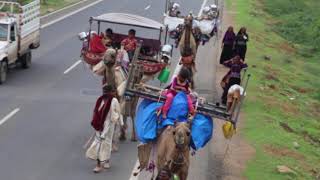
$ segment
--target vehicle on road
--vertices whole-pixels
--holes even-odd
[[[35,0],[25,5],[22,5],[16,2],[0,1],[0,84],[4,83],[6,80],[8,69],[14,67],[19,63],[21,64],[22,68],[29,68],[31,65],[31,61],[32,55],[31,50],[40,47],[40,0]]]
[[[85,62],[91,67],[94,72],[100,71],[101,70],[94,71],[101,63],[106,51],[102,51],[98,53],[94,51],[92,46],[91,41],[95,42],[94,38],[99,36],[103,39],[104,34],[101,34],[103,25],[107,25],[107,27],[115,31],[116,25],[120,25],[128,27],[128,29],[137,28],[138,37],[134,37],[137,41],[137,46],[133,57],[130,66],[123,65],[123,58],[125,54],[129,54],[124,49],[121,44],[123,40],[128,38],[128,35],[116,32],[113,32],[112,37],[112,47],[118,50],[117,62],[118,63],[115,68],[115,76],[118,77],[125,74],[125,78],[117,78],[124,80],[124,83],[117,83],[117,88],[120,89],[122,88],[124,92],[125,86],[121,86],[121,84],[128,84],[125,82],[133,80],[137,82],[145,82],[154,78],[159,73],[163,71],[169,64],[172,54],[172,45],[166,44],[167,40],[167,32],[164,25],[154,20],[144,17],[132,14],[118,13],[107,13],[95,17],[91,17],[89,21],[90,25],[89,32],[83,32],[79,33],[79,39],[83,41],[83,44],[81,52],[81,56],[84,62]],[[120,104],[125,103],[122,114],[125,116],[124,121],[126,125],[126,117],[130,117],[134,122],[135,110],[139,99],[135,98],[125,99],[124,95],[119,89],[118,92],[121,97]],[[152,31],[148,37],[143,36],[139,38],[139,35],[148,32],[145,30]],[[142,75],[130,67],[141,68]],[[133,128],[131,139],[135,141],[135,131]],[[100,46],[104,46],[104,44],[101,44],[102,40],[99,40]],[[104,78],[106,79],[107,74],[103,74]],[[105,48],[100,49],[108,49],[109,47],[105,46]],[[122,132],[122,138],[125,132]],[[143,33],[139,33],[139,31],[143,31]],[[151,33],[153,37],[149,37]],[[166,77],[169,77],[168,72]]]
[[[140,16],[132,14],[116,13],[107,13],[99,16],[90,18],[90,26],[89,30],[90,34],[83,32],[79,34],[79,38],[85,42],[82,48],[81,55],[84,61],[90,65],[95,65],[99,63],[102,59],[103,53],[96,53],[91,51],[90,42],[92,37],[94,33],[101,34],[101,29],[102,23],[111,24],[110,28],[116,25],[123,25],[127,26],[131,28],[136,27],[140,28],[139,30],[146,29],[159,31],[156,35],[151,38],[141,37],[136,37],[137,41],[141,44],[141,48],[139,52],[138,58],[140,62],[144,64],[146,74],[152,74],[160,71],[166,66],[160,65],[161,60],[161,56],[165,53],[171,57],[172,53],[172,48],[170,52],[165,52],[161,50],[166,45],[167,37],[165,31],[166,30],[164,25],[156,21]],[[127,34],[113,33],[112,37],[113,41],[113,48],[121,49],[121,41],[127,38],[128,36]],[[95,21],[97,24],[97,31],[93,31],[93,24]],[[165,36],[162,35],[165,34]]]

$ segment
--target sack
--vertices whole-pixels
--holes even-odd
[[[161,117],[161,122],[158,128],[163,128],[166,126],[170,125],[174,125],[175,122],[186,122],[188,119],[189,110],[188,109],[188,102],[186,93],[182,92],[178,92],[174,98],[172,102],[171,106],[167,114],[167,119],[162,119]]]
[[[205,116],[201,114],[196,114],[192,122],[191,129],[191,147],[195,150],[197,150],[204,147],[210,140],[212,138],[213,130],[214,127],[212,118],[208,116]]]
[[[136,129],[136,133],[139,140],[143,143],[147,143],[156,139],[157,137],[157,122],[158,118],[156,113],[158,108],[159,109],[162,105],[162,103],[159,103],[144,99],[140,104],[139,104],[136,115],[135,119],[136,121],[135,125]]]

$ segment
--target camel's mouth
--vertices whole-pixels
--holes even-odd
[[[184,145],[184,139],[177,138],[176,143],[176,144],[181,146]]]

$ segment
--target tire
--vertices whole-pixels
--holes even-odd
[[[8,65],[6,61],[0,61],[0,84],[1,84],[5,83],[7,76],[8,69]]]
[[[21,64],[23,69],[27,69],[31,66],[31,62],[32,56],[31,51],[28,52],[21,57]]]

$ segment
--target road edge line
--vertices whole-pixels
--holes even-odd
[[[52,21],[45,24],[41,25],[41,29],[45,28],[56,23],[69,17],[82,11],[101,2],[104,0],[98,0],[81,8],[77,10],[71,12],[63,16]]]
[[[3,124],[17,113],[20,111],[20,108],[16,108],[8,114],[3,118],[0,120],[0,126]]]
[[[76,3],[71,4],[65,7],[54,11],[49,13],[39,17],[41,18],[39,19],[42,19],[50,16],[60,12],[69,8],[71,8],[79,4],[83,3],[87,1],[90,1],[88,0],[84,0],[80,1]]]
[[[133,169],[130,176],[129,180],[138,180],[139,178],[139,174],[136,176],[134,176],[135,170],[138,169],[139,164],[139,160],[137,159]]]

